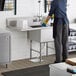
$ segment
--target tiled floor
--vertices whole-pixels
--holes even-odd
[[[42,57],[43,61],[41,62],[32,62],[28,59],[21,60],[15,61],[14,61],[8,65],[8,68],[5,68],[5,65],[0,65],[0,76],[2,76],[1,73],[4,72],[14,70],[26,68],[37,66],[41,65],[50,64],[54,62],[55,60],[55,55],[52,55],[45,57],[46,56]],[[74,57],[76,57],[76,54],[74,53],[70,53],[69,56],[69,58]]]

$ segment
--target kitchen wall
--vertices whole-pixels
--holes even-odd
[[[13,17],[23,17],[34,16],[39,15],[39,7],[38,0],[17,0],[17,16],[16,14],[15,16],[13,11],[0,11],[0,28],[5,29],[6,29],[6,18]],[[11,33],[11,60],[15,60],[29,58],[30,54],[29,56],[29,41],[27,37],[27,32],[21,32],[8,29],[6,30],[9,30]],[[76,17],[76,16],[75,12],[76,13],[75,9],[76,11],[75,6],[76,1],[74,0],[67,0],[71,2],[67,2],[69,3],[74,3],[69,5],[71,6],[68,6],[68,14],[70,21]],[[43,1],[45,0],[41,0],[41,9],[40,7],[41,13],[40,11],[41,15],[48,15],[47,14],[46,12],[46,14],[44,13],[44,9],[43,5],[44,7]],[[55,53],[51,51],[50,50],[49,54]],[[45,53],[45,51],[41,53],[44,55]],[[40,45],[35,42],[33,43],[38,45]],[[36,55],[35,53],[34,55]]]
[[[67,0],[68,4],[67,2],[67,12],[70,23],[75,19],[76,19],[76,7],[75,9],[76,5],[75,2],[76,4],[76,0]]]

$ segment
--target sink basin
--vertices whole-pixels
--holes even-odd
[[[35,26],[30,26],[33,28],[43,27],[41,25],[37,25]]]
[[[50,28],[46,29],[40,29],[42,30],[38,29],[40,30],[35,30],[29,31],[29,32],[28,36],[29,34],[28,38],[31,40],[33,40],[39,42],[44,42],[53,41],[52,34],[52,27],[49,29]],[[44,36],[44,34],[45,34],[45,35]]]
[[[32,22],[32,26],[36,25],[34,26],[40,26],[41,24],[41,22]]]

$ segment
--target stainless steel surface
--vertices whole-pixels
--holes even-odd
[[[32,56],[32,52],[31,51],[33,51],[39,53],[40,57],[39,55],[40,63],[42,60],[42,49],[40,48],[42,48],[41,44],[43,43],[47,45],[45,46],[46,48],[46,56],[48,56],[48,42],[54,41],[53,40],[51,31],[53,31],[51,29],[53,28],[50,29],[45,29],[39,30],[41,29],[37,30],[33,30],[28,32],[28,39],[30,40],[30,59]],[[32,41],[35,41],[39,43],[39,50],[36,50],[32,49]],[[45,35],[44,36],[44,34],[45,34]]]
[[[9,33],[8,32],[4,32],[0,31],[0,64],[8,64],[11,60],[11,37]]]
[[[30,40],[30,59],[32,59],[32,40]]]
[[[42,59],[41,50],[42,46],[41,48],[41,43],[39,43],[40,45],[40,50],[39,51],[32,48],[32,40],[30,40],[30,58],[31,60],[29,61],[34,61],[35,63],[35,61],[39,62],[44,61]],[[32,53],[33,51],[39,54],[40,55],[39,58],[33,59],[32,57]]]
[[[48,56],[48,42],[46,42],[46,56]]]

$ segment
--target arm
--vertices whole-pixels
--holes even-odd
[[[52,1],[50,10],[48,15],[44,21],[42,25],[42,26],[46,26],[46,25],[48,22],[51,17],[52,19],[52,14],[54,14],[56,7],[56,2],[54,1]]]
[[[47,16],[43,23],[42,24],[43,27],[46,27],[46,25],[51,17],[52,16]]]
[[[44,22],[47,24],[50,18],[52,18],[52,16],[54,13],[57,6],[56,7],[56,2],[54,1],[51,2],[51,7],[49,13]]]
[[[51,17],[52,16],[47,16],[47,17],[44,22],[47,24],[49,20]]]

